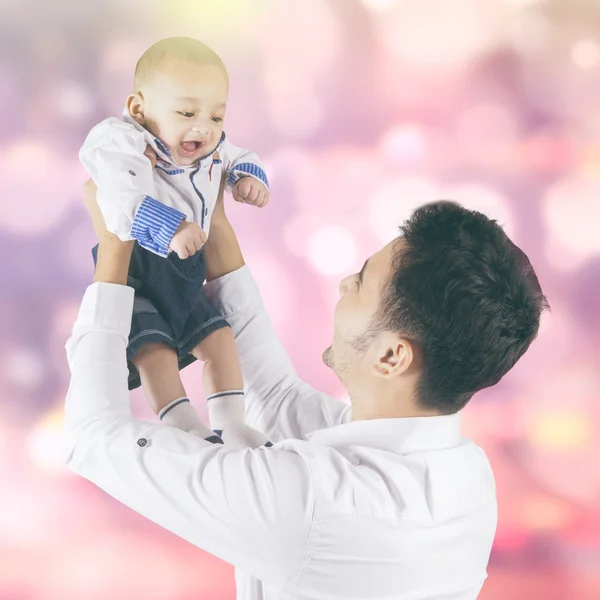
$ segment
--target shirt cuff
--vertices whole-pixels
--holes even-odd
[[[238,269],[204,284],[202,289],[204,294],[219,312],[222,316],[226,316],[247,308],[251,306],[261,306],[263,302],[259,290],[253,277],[246,264]]]
[[[146,196],[135,216],[131,230],[131,234],[141,246],[164,257],[168,256],[170,243],[180,225],[185,218],[185,214],[150,197]]]
[[[227,183],[232,186],[241,178],[245,176],[251,176],[260,181],[269,189],[269,183],[265,171],[258,165],[251,163],[242,163],[232,167],[228,177]]]
[[[125,348],[127,344],[131,328],[134,297],[134,288],[122,285],[104,282],[95,282],[87,288],[81,303],[77,318],[73,327],[72,334],[66,343],[67,360],[72,372],[75,366],[75,358],[78,352],[79,344],[85,335],[95,332],[114,334],[120,337]]]
[[[102,330],[118,334],[127,341],[130,333],[134,298],[134,289],[128,286],[104,282],[95,282],[87,288],[82,301],[76,323],[76,327],[88,330]]]

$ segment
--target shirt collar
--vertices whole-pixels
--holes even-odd
[[[459,412],[451,415],[424,417],[380,419],[354,421],[341,425],[315,431],[307,436],[311,443],[333,447],[348,446],[365,446],[405,454],[430,450],[438,450],[457,446],[461,441],[460,428],[460,417]]]
[[[146,140],[156,153],[158,158],[169,165],[180,168],[183,168],[176,163],[167,148],[159,138],[155,137],[146,129],[135,120],[130,114],[126,106],[123,110],[122,117],[123,121],[131,125],[137,130],[143,132],[146,136]],[[209,157],[213,155],[221,146],[226,138],[225,132],[222,132],[219,142],[213,151],[209,154],[199,159],[198,163],[200,164]]]

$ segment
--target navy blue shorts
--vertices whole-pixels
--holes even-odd
[[[180,371],[197,359],[189,352],[212,332],[229,325],[201,292],[206,275],[206,266],[202,250],[188,259],[181,259],[172,251],[165,259],[143,248],[136,241],[132,253],[127,285],[135,289],[132,324],[127,351],[129,374],[128,382],[130,391],[141,385],[139,373],[132,360],[141,347],[150,343],[162,342],[174,348],[177,353]],[[96,265],[98,245],[91,250]]]

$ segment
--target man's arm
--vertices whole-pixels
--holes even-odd
[[[282,585],[297,569],[311,529],[315,489],[310,462],[293,449],[264,448],[238,451],[168,426],[136,420],[131,415],[127,382],[126,349],[134,291],[122,285],[100,282],[88,287],[67,348],[71,379],[65,407],[64,433],[66,460],[69,469],[92,482],[117,500],[161,526],[195,545],[273,585]]]
[[[237,451],[170,427],[134,419],[131,414],[127,384],[126,348],[130,328],[134,291],[125,285],[132,246],[104,230],[101,216],[91,204],[91,213],[101,244],[95,283],[86,290],[67,350],[71,379],[65,407],[64,435],[67,466],[132,509],[197,546],[273,585],[283,585],[296,571],[310,532],[315,498],[315,482],[310,463],[292,447],[287,450],[272,448]]]
[[[246,420],[249,425],[263,431],[273,443],[288,438],[304,439],[307,434],[315,430],[336,425],[350,420],[350,406],[318,391],[299,378],[277,336],[265,309],[257,287],[245,263],[235,233],[224,213],[222,188],[211,221],[211,231],[204,250],[207,267],[207,284],[203,287],[207,296],[228,320],[234,332],[246,389]]]

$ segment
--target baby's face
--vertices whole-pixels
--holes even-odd
[[[171,67],[156,77],[147,90],[143,90],[144,104],[143,114],[146,128],[165,144],[176,163],[182,166],[191,166],[199,159],[211,153],[219,142],[222,132],[228,93],[228,76],[219,66],[209,65],[199,65],[181,61],[172,63]]]

